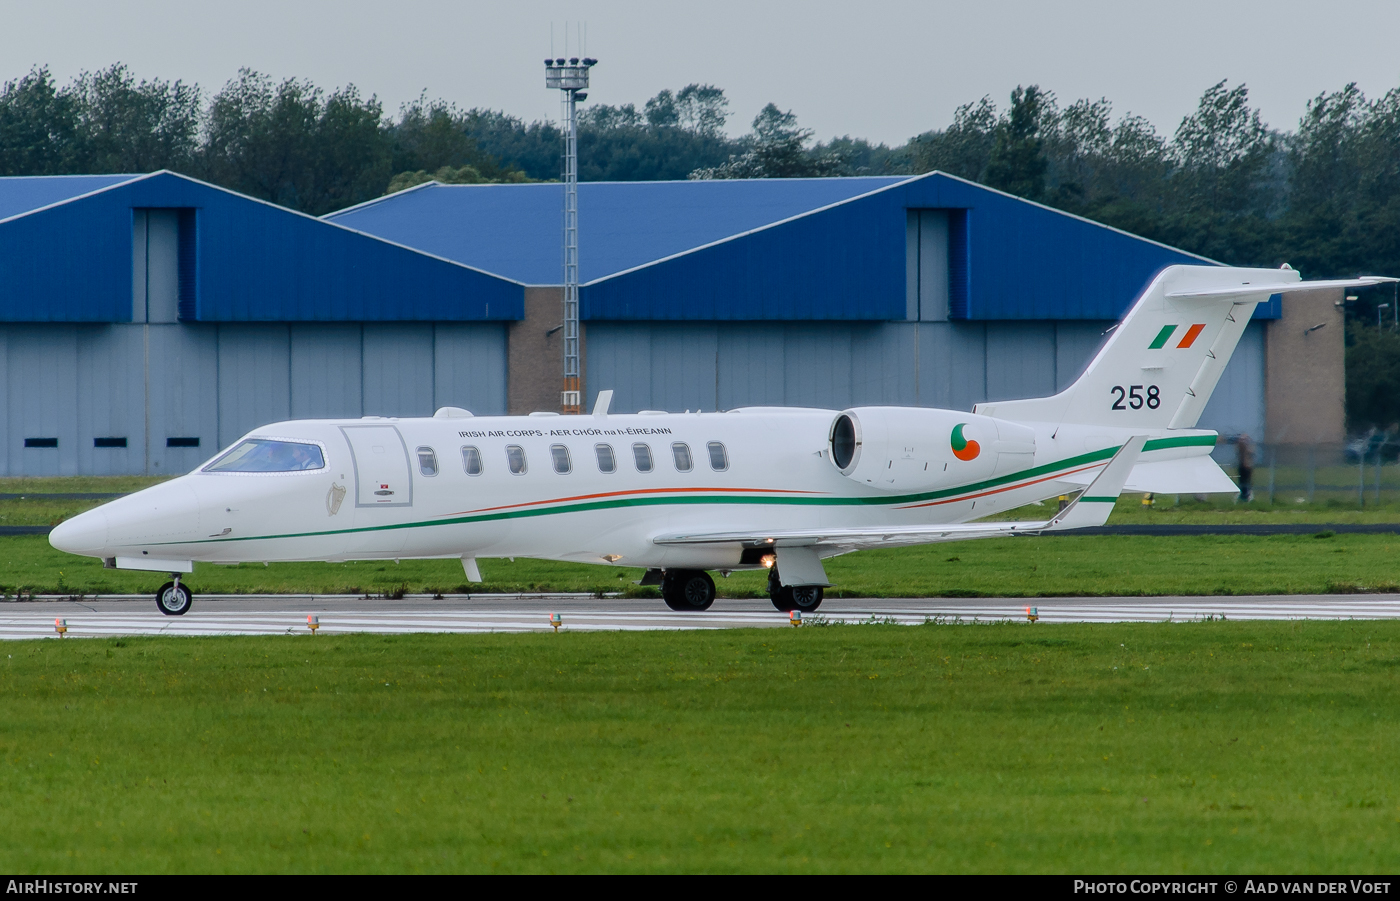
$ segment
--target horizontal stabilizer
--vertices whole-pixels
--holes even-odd
[[[1164,296],[1174,299],[1200,298],[1228,299],[1262,294],[1291,293],[1307,291],[1366,287],[1399,280],[1388,277],[1362,277],[1354,279],[1318,280],[1307,282],[1295,281],[1268,283],[1257,283],[1244,282],[1238,285],[1171,291]]]
[[[1124,487],[1123,491],[1161,494],[1196,494],[1233,493],[1239,489],[1214,460],[1207,456],[1164,461],[1140,462],[1135,466]],[[1092,472],[1063,475],[1059,481],[1082,484],[1089,483]]]

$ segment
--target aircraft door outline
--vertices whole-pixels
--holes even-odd
[[[413,482],[408,447],[397,427],[390,425],[366,424],[339,427],[350,448],[356,488],[355,507],[362,508],[412,507]]]

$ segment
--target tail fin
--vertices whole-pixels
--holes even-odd
[[[1178,265],[1165,268],[1147,287],[1076,382],[1053,397],[977,404],[974,412],[1003,419],[1112,426],[1139,429],[1191,428],[1197,423],[1256,306],[1274,293],[1365,286],[1395,279],[1370,278],[1305,282],[1292,269],[1256,269]]]

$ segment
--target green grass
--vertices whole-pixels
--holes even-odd
[[[1258,490],[1254,502],[1240,504],[1233,495],[1213,496],[1205,502],[1194,501],[1190,496],[1158,495],[1152,505],[1144,505],[1142,494],[1123,495],[1118,499],[1109,520],[1109,525],[1170,524],[1193,524],[1197,525],[1310,523],[1323,524],[1352,523],[1400,523],[1400,501],[1387,500],[1377,505],[1369,494],[1364,509],[1357,506],[1354,491],[1349,501],[1298,502],[1280,494],[1271,505]],[[1038,505],[1032,504],[994,516],[988,520],[1043,520],[1052,515],[1057,506],[1053,500]]]
[[[0,767],[7,797],[0,825],[0,869],[19,873],[191,872],[874,871],[1285,873],[1392,872],[1400,865],[1400,785],[1391,756],[1400,738],[1400,623],[1213,623],[1166,625],[855,626],[718,632],[13,641],[0,649]]]
[[[0,477],[0,493],[27,494],[66,493],[102,493],[133,492],[167,480],[170,476],[62,476],[58,477]]]
[[[1386,535],[1340,535],[1322,542],[1307,536],[1064,537],[966,542],[850,555],[828,562],[828,574],[836,584],[829,596],[976,596],[1257,594],[1400,590],[1400,570],[1395,565],[1400,538]],[[423,561],[219,566],[201,565],[189,582],[198,593],[346,593],[363,594],[566,591],[615,592],[651,597],[656,591],[632,586],[641,570],[520,560],[481,560],[486,584],[468,585],[457,561]],[[152,593],[167,577],[162,574],[102,570],[98,561],[58,553],[40,536],[0,537],[0,593]],[[1151,523],[1400,522],[1400,503],[1351,510],[1334,503],[1237,504],[1225,497],[1202,503],[1165,496],[1146,508],[1137,494],[1119,499],[1109,523]],[[133,490],[159,480],[133,477],[75,477],[44,479],[0,479],[0,493],[35,492],[38,496],[0,502],[0,525],[54,524],[99,502],[44,499],[42,493]],[[722,597],[762,597],[765,577],[760,573],[738,573],[717,582]],[[1051,515],[1053,501],[1012,511],[1007,518],[1038,519]]]
[[[983,540],[856,553],[826,561],[828,577],[836,584],[827,597],[1004,597],[1142,595],[1277,594],[1400,591],[1400,535],[1337,534],[1330,536],[1074,536]],[[519,559],[480,560],[484,584],[468,585],[456,560],[405,560],[401,562],[247,564],[231,567],[200,564],[187,582],[198,593],[336,593],[369,594],[566,591],[621,592],[631,596],[656,597],[655,590],[633,586],[642,570]],[[0,591],[10,598],[18,593],[63,594],[154,593],[166,574],[104,570],[96,559],[75,557],[54,550],[42,536],[0,537]],[[766,572],[743,572],[715,580],[721,597],[764,597]]]

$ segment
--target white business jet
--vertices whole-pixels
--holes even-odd
[[[601,392],[592,415],[476,417],[464,410],[443,407],[433,417],[287,421],[258,428],[190,474],[121,498],[58,525],[49,536],[54,548],[103,559],[107,567],[167,572],[173,577],[156,595],[160,611],[175,616],[190,610],[191,593],[180,577],[203,563],[460,558],[469,581],[480,581],[478,558],[519,556],[646,568],[642,584],[658,585],[668,607],[680,611],[706,610],[716,597],[710,572],[768,568],[770,597],[778,610],[816,610],[828,585],[822,559],[861,549],[1048,532],[1103,525],[1122,490],[1193,494],[1236,490],[1210,456],[1217,433],[1194,428],[1257,304],[1277,292],[1359,287],[1393,279],[1365,278],[1304,283],[1293,270],[1171,266],[1154,278],[1075,383],[1053,397],[979,404],[973,412],[882,406],[836,410],[760,407],[713,413],[609,415],[610,391]],[[1045,521],[974,523],[987,515],[1066,494],[1077,498]]]

